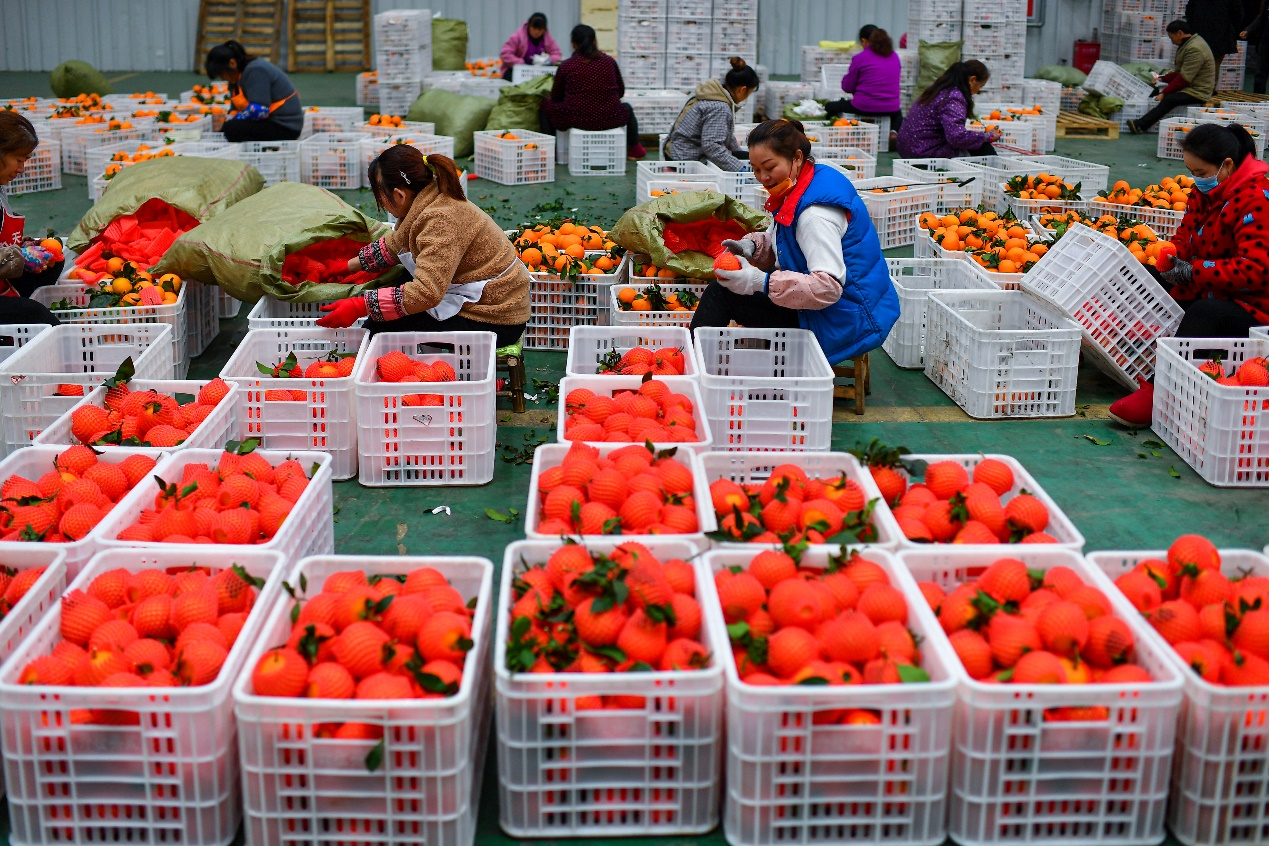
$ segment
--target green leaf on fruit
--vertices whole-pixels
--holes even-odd
[[[896,665],[899,676],[902,683],[916,683],[929,682],[931,679],[928,673],[922,668],[906,664],[900,663]]]
[[[619,664],[624,663],[627,659],[626,652],[615,646],[589,646],[588,644],[587,649],[594,654],[607,659],[615,664]]]
[[[369,772],[374,772],[380,769],[382,765],[385,753],[385,742],[382,737],[378,742],[367,754],[364,761],[366,767]]]

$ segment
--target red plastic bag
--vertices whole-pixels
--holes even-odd
[[[667,249],[674,253],[678,253],[690,250],[704,253],[715,259],[723,251],[722,240],[738,240],[748,232],[735,220],[722,221],[712,218],[702,220],[691,223],[669,222],[664,227],[664,243]]]
[[[285,257],[281,273],[282,280],[297,288],[304,284],[336,283],[354,285],[364,284],[378,275],[367,272],[349,273],[347,267],[349,260],[357,255],[364,243],[347,238],[338,238],[312,244]]]

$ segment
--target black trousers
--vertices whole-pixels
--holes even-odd
[[[33,300],[22,297],[0,297],[0,325],[19,324],[46,324],[54,326],[61,324],[58,318],[44,305]]]
[[[891,112],[875,112],[859,110],[853,106],[853,100],[842,99],[836,101],[832,101],[825,104],[828,118],[833,118],[847,113],[865,117],[888,117],[890,121],[890,132],[897,132],[902,124],[902,111],[898,110]]]
[[[798,311],[774,304],[764,293],[746,296],[735,294],[717,282],[711,282],[702,295],[690,325],[691,329],[702,327],[726,327],[733,321],[740,325],[753,328],[799,328]]]
[[[233,142],[256,141],[272,141],[295,140],[300,137],[300,130],[283,127],[271,118],[257,121],[243,120],[226,120],[223,125],[223,132],[227,141]]]
[[[1269,84],[1269,37],[1263,37],[1255,49],[1255,69],[1253,89],[1254,93],[1265,93],[1267,84]]]
[[[640,138],[637,119],[630,104],[623,102],[621,105],[627,116],[626,128],[627,132],[627,147],[634,147],[640,144]],[[540,131],[544,134],[554,135],[558,131],[546,113],[539,111]]]
[[[504,325],[488,323],[471,319],[460,314],[445,320],[438,320],[426,312],[422,312],[391,321],[379,321],[367,320],[365,327],[372,336],[382,332],[428,332],[451,331],[485,331],[494,332],[497,337],[496,346],[501,347],[515,343],[523,334],[527,324]]]
[[[1205,298],[1182,304],[1185,314],[1176,332],[1176,337],[1227,338],[1248,338],[1250,328],[1260,325],[1259,321],[1237,303],[1229,300]]]
[[[37,273],[25,273],[19,278],[7,280],[19,293],[22,298],[29,298],[37,288],[55,284],[60,276],[64,266],[64,261],[60,261]],[[41,320],[36,322],[46,322]]]
[[[1160,103],[1135,122],[1140,131],[1145,132],[1168,115],[1171,110],[1181,106],[1202,105],[1204,101],[1183,92],[1175,92],[1164,95]]]

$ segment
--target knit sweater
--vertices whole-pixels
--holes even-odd
[[[684,107],[666,140],[666,158],[678,161],[694,161],[711,162],[724,170],[734,172],[745,170],[747,166],[732,154],[741,148],[735,137],[734,110],[736,106],[725,86],[716,79],[710,79],[698,85],[695,94]]]
[[[393,232],[362,249],[360,261],[366,270],[382,271],[398,263],[399,253],[411,253],[415,263],[413,278],[401,287],[377,289],[364,293],[370,317],[377,321],[389,321],[435,308],[453,285],[485,282],[478,301],[464,303],[458,314],[474,320],[499,325],[525,324],[530,317],[529,294],[530,277],[506,235],[489,215],[467,200],[457,200],[441,193],[433,182],[418,193],[407,213]]]
[[[901,60],[896,52],[883,58],[868,46],[852,57],[848,70],[840,86],[845,93],[853,94],[852,107],[858,111],[868,113],[897,112],[901,107]]]
[[[621,100],[625,93],[624,83],[616,60],[603,53],[597,53],[589,58],[576,54],[561,63],[555,74],[551,96],[541,104],[540,109],[558,132],[574,128],[589,131],[602,131],[627,125],[628,115]]]

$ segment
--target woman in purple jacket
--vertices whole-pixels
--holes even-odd
[[[900,92],[901,60],[895,52],[891,38],[885,30],[867,24],[860,30],[859,42],[865,45],[862,51],[853,56],[848,71],[841,81],[842,90],[853,97],[828,103],[826,109],[830,119],[846,113],[869,117],[889,117],[892,140],[902,124],[901,99]]]
[[[966,128],[965,124],[973,109],[973,96],[982,89],[990,75],[985,65],[976,59],[952,64],[912,105],[897,138],[898,153],[905,158],[980,156],[994,155],[993,142],[1000,138],[999,130],[976,132]]]
[[[531,63],[535,55],[543,54],[549,57],[549,64],[558,65],[561,59],[561,51],[547,29],[547,17],[542,12],[535,12],[529,18],[527,22],[511,35],[501,49],[500,57],[504,67],[503,78],[510,79],[514,65]]]

